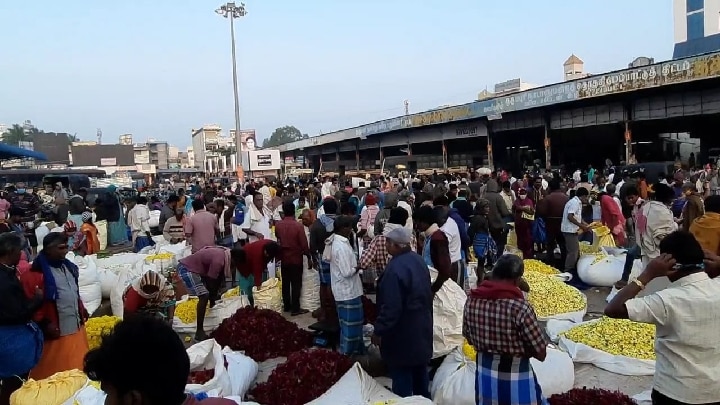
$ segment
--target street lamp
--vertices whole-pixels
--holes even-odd
[[[233,2],[229,2],[214,11],[220,15],[230,20],[231,41],[232,65],[233,84],[235,116],[235,135],[236,149],[237,165],[242,167],[242,155],[240,137],[240,112],[238,90],[236,53],[234,23],[234,19],[247,15],[244,2],[237,5]],[[242,181],[238,170],[238,180]]]

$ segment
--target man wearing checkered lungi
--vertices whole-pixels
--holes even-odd
[[[512,255],[505,255],[498,258],[492,273],[492,279],[483,281],[468,297],[465,308],[463,320],[463,334],[471,345],[475,347],[477,352],[476,390],[476,405],[548,405],[530,363],[531,357],[543,361],[546,356],[546,348],[549,341],[539,324],[534,311],[528,302],[524,299],[522,291],[518,288],[524,271],[522,258]]]

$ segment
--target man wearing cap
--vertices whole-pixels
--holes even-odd
[[[427,365],[432,356],[432,346],[433,324],[432,309],[433,295],[429,271],[422,257],[410,249],[411,235],[410,230],[398,227],[385,235],[388,252],[392,257],[378,281],[377,304],[379,311],[374,330],[373,342],[379,345],[382,357],[388,366],[392,383],[393,392],[402,397],[418,395],[430,398],[428,389],[429,381]]]

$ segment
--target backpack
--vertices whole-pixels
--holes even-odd
[[[239,226],[243,224],[244,223],[245,213],[244,206],[245,205],[240,202],[238,202],[235,206],[234,210],[234,214],[232,223]]]

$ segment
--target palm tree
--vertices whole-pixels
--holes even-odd
[[[68,139],[70,143],[74,142],[78,142],[80,139],[78,138],[76,133],[71,135],[69,133],[68,135]]]
[[[30,138],[22,126],[18,124],[14,124],[11,128],[7,129],[1,136],[3,141],[4,142],[11,145],[19,146],[21,142],[26,142],[30,140]]]

